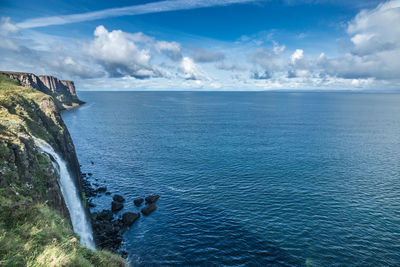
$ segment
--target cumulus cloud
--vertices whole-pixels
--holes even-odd
[[[222,61],[225,57],[225,55],[223,53],[219,52],[215,52],[202,49],[195,48],[193,54],[193,59],[197,62],[204,63]]]
[[[191,58],[187,57],[183,57],[181,63],[181,68],[184,73],[184,78],[188,80],[196,80],[207,79],[206,75],[202,72]]]
[[[255,65],[256,68],[261,68],[261,72],[266,72],[270,75],[275,72],[280,71],[284,68],[285,64],[284,60],[273,50],[271,50],[264,48],[258,48],[255,52],[251,53],[248,58],[251,63]]]
[[[309,62],[305,56],[304,55],[304,51],[301,49],[296,49],[294,53],[290,56],[290,61],[288,73],[288,78],[304,77],[305,76],[309,75],[310,71],[310,66]]]
[[[392,0],[379,5],[374,10],[362,10],[348,25],[347,32],[350,36],[352,47],[351,51],[340,57],[333,59],[329,59],[325,58],[318,63],[323,66],[328,74],[348,78],[354,78],[399,79],[400,75],[400,27],[397,26],[400,20],[400,0]]]
[[[104,26],[100,25],[94,30],[95,39],[88,45],[88,53],[101,64],[111,77],[119,77],[127,75],[140,79],[152,77],[159,77],[164,75],[161,69],[156,66],[150,64],[151,54],[149,49],[141,49],[136,45],[135,40],[137,36],[118,30],[108,31]]]
[[[174,61],[179,61],[182,59],[181,46],[180,44],[176,42],[158,41],[154,46],[157,51],[164,54],[170,58]]]

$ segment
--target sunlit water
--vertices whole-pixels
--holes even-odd
[[[79,158],[85,172],[93,172],[92,182],[107,186],[112,193],[121,193],[127,200],[123,211],[139,211],[133,204],[133,199],[153,193],[161,194],[157,211],[147,217],[141,217],[126,233],[123,248],[128,251],[130,261],[137,264],[165,264],[254,265],[258,264],[328,266],[366,266],[400,265],[400,94],[307,93],[265,93],[161,92],[81,92],[79,97],[88,102],[85,106],[63,114],[76,146]],[[95,210],[110,209],[111,196],[102,195],[94,200]]]
[[[81,202],[81,200],[78,195],[78,192],[71,175],[69,171],[65,162],[59,154],[55,152],[53,148],[48,144],[42,140],[38,139],[35,139],[35,144],[39,147],[40,151],[46,154],[51,155],[54,161],[53,164],[57,171],[59,176],[58,182],[60,186],[63,197],[66,205],[69,212],[74,232],[78,234],[80,238],[81,243],[88,247],[88,248],[95,249],[95,245],[93,240],[92,229],[90,224],[86,217],[86,213]]]

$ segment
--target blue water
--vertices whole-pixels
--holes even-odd
[[[126,232],[123,248],[129,252],[129,262],[139,265],[269,265],[320,266],[400,266],[400,94],[306,93],[283,93],[149,92],[80,92],[80,98],[88,102],[84,107],[62,114],[71,133],[84,172],[93,172],[92,182],[96,178],[113,193],[121,193],[127,200],[123,211],[139,211],[133,204],[133,199],[153,193],[161,194],[157,211],[147,217],[142,217]],[[102,195],[94,201],[96,210],[110,209],[111,196]]]

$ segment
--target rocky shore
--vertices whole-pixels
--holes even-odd
[[[138,220],[142,214],[129,211],[122,212],[126,201],[124,197],[118,194],[114,194],[110,205],[110,209],[95,212],[91,212],[91,217],[95,242],[100,247],[116,253],[120,253],[124,258],[127,254],[126,250],[121,252],[120,248],[124,232]],[[94,208],[93,200],[102,194],[111,195],[111,192],[107,191],[107,187],[94,183],[97,178],[93,178],[93,173],[82,173],[83,191],[85,194],[89,208]],[[145,216],[147,216],[157,209],[156,203],[160,197],[159,195],[152,195],[145,198],[138,198],[134,200],[135,207],[143,207],[140,212]]]

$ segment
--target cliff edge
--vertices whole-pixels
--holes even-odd
[[[46,94],[53,96],[54,103],[61,109],[70,109],[85,103],[77,97],[75,86],[73,81],[61,80],[54,76],[42,75],[38,76],[32,73],[3,71],[0,71],[0,73],[12,79],[17,81],[20,85],[33,88]]]
[[[68,213],[58,181],[58,173],[51,157],[40,152],[33,139],[38,138],[43,140],[53,147],[56,152],[63,157],[74,177],[76,184],[80,191],[81,183],[79,165],[72,140],[60,114],[60,110],[79,105],[81,102],[76,95],[75,88],[72,82],[62,81],[52,76],[37,76],[33,74],[0,73],[0,266],[125,266],[125,261],[118,256],[107,251],[93,251],[81,245],[78,237],[73,231]]]

